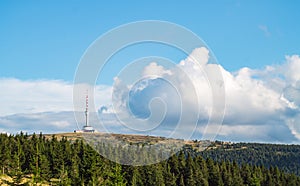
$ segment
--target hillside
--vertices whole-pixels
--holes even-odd
[[[98,132],[96,133],[69,133],[49,134],[43,134],[43,137],[44,135],[46,139],[51,139],[54,135],[59,141],[63,138],[67,138],[69,140],[73,141],[77,139],[82,139],[86,138],[93,137],[110,140],[116,139],[117,140],[122,141],[133,144],[148,144],[148,145],[165,142],[179,143],[185,145],[190,145],[195,149],[205,145],[207,147],[212,143],[208,141],[194,141],[179,139],[168,138],[159,136],[140,135],[126,134],[105,133]]]
[[[201,155],[204,159],[210,158],[219,162],[226,160],[240,164],[238,165],[246,164],[269,167],[277,167],[281,170],[288,173],[293,173],[300,176],[300,145],[269,144],[255,143],[235,143],[216,141],[215,142],[191,140],[169,139],[164,137],[148,136],[136,135],[116,134],[96,133],[92,134],[72,133],[63,133],[54,135],[58,139],[62,139],[64,137],[70,140],[83,139],[84,137],[88,139],[88,135],[98,136],[97,140],[101,141],[105,138],[107,140],[118,139],[116,140],[124,141],[131,144],[146,144],[148,145],[160,143],[175,143],[182,147],[187,151]],[[47,138],[50,139],[54,136],[50,134],[48,135],[43,135]],[[102,139],[98,139],[100,135]]]
[[[90,185],[214,185],[212,186],[222,185],[300,185],[300,178],[294,174],[286,173],[275,167],[255,166],[248,164],[242,164],[240,167],[236,162],[222,161],[214,161],[208,155],[213,152],[223,149],[231,149],[231,147],[225,147],[225,143],[215,142],[211,144],[203,154],[199,150],[199,144],[205,144],[208,142],[190,141],[184,141],[186,147],[176,154],[165,160],[155,164],[144,166],[135,166],[121,165],[111,161],[101,156],[92,148],[81,140],[84,134],[80,134],[66,133],[68,134],[44,135],[34,135],[30,136],[23,134],[12,136],[0,134],[0,166],[1,170],[0,185]],[[143,144],[148,143],[172,141],[179,142],[184,140],[168,139],[160,137],[116,134],[115,136],[124,140],[128,140],[134,145],[143,147]],[[105,134],[88,135],[92,138],[98,135],[98,137],[110,139],[112,136]],[[106,148],[108,153],[118,153],[120,150],[113,147]],[[236,149],[230,150],[238,152],[242,149],[247,149],[249,146],[239,148],[235,145]],[[129,152],[124,155],[131,156],[131,152]],[[121,145],[117,148],[123,148]]]
[[[198,153],[205,158],[212,158],[213,160],[221,162],[222,161],[227,160],[231,162],[235,161],[240,165],[244,163],[259,166],[264,165],[262,166],[268,167],[272,166],[277,167],[282,170],[289,173],[294,173],[300,176],[300,145],[294,145],[272,144],[248,143],[234,143],[214,142],[205,151]]]

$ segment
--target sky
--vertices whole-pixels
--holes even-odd
[[[193,61],[188,56],[195,56],[196,62],[201,62],[202,68],[210,72],[220,71],[223,75],[226,105],[226,110],[220,131],[212,116],[210,128],[205,131],[218,131],[217,139],[229,141],[245,141],[287,143],[300,143],[300,137],[300,72],[300,38],[299,11],[300,3],[296,1],[165,1],[45,1],[7,1],[0,1],[0,99],[1,103],[0,114],[0,132],[16,133],[20,131],[49,133],[71,131],[77,127],[73,110],[73,83],[80,60],[87,49],[95,40],[116,27],[133,22],[147,20],[158,20],[171,22],[185,27],[200,37],[206,44],[206,48],[199,48],[188,55],[174,48],[163,45],[150,43],[139,44],[126,48],[112,57],[97,80],[93,99],[95,103],[95,112],[99,113],[104,121],[108,123],[106,127],[113,132],[135,133],[119,123],[111,105],[120,103],[118,109],[123,109],[122,104],[129,102],[131,114],[142,120],[149,116],[149,104],[157,94],[165,100],[164,105],[154,102],[153,109],[157,111],[161,108],[172,108],[177,99],[174,89],[159,78],[152,78],[139,81],[129,89],[116,76],[131,62],[144,56],[165,56],[176,63],[174,67],[163,66],[161,61],[149,61],[142,71],[144,75],[154,74],[171,81],[191,83],[195,89],[195,94],[181,90],[181,105],[187,104],[186,108],[196,108],[184,112],[187,118],[194,118],[198,113],[207,123],[213,103],[206,100],[211,100],[209,88],[204,76],[193,68]],[[177,114],[182,111],[170,109],[165,113],[167,117],[160,127],[146,134],[170,136],[171,123],[178,122]],[[180,79],[177,68],[181,68],[192,80]],[[127,100],[116,101],[111,97],[130,94]],[[194,134],[193,138],[199,138],[203,132],[203,125],[199,121],[199,134]],[[209,58],[215,57],[220,65],[209,65]],[[201,105],[191,105],[190,97],[200,100]],[[135,122],[131,118],[129,127],[137,127],[141,121]],[[186,120],[185,128],[193,127]],[[91,121],[98,122],[91,114]],[[81,106],[75,113],[81,113]]]

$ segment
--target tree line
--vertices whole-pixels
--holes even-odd
[[[205,158],[211,158],[216,161],[220,162],[226,160],[231,162],[236,161],[239,165],[244,164],[249,164],[258,166],[262,165],[266,167],[277,167],[285,172],[290,173],[294,173],[300,177],[300,145],[272,144],[248,143],[226,143],[217,141],[210,147],[213,147],[209,149],[201,152],[198,154]]]
[[[216,161],[208,157],[204,158],[191,150],[183,150],[172,156],[170,158],[159,163],[145,166],[135,166],[121,165],[104,158],[91,147],[82,140],[69,141],[66,137],[59,140],[54,136],[50,139],[46,138],[42,134],[30,136],[26,134],[21,133],[13,136],[11,135],[0,134],[0,162],[1,174],[10,176],[14,179],[13,183],[9,182],[6,184],[17,185],[30,185],[33,183],[41,183],[55,185],[133,185],[172,185],[191,186],[195,185],[214,186],[263,185],[300,185],[300,178],[294,174],[290,173],[286,173],[276,167],[270,166],[267,168],[263,165],[259,165],[239,164],[234,161]],[[30,181],[21,183],[24,177],[29,177]]]

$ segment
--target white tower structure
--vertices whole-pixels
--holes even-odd
[[[86,98],[85,102],[86,100],[86,103],[85,107],[86,105],[85,112],[85,125],[84,125],[82,130],[84,131],[82,132],[95,132],[94,128],[93,127],[89,125],[89,105],[88,103],[89,99],[88,94],[88,90],[87,92]]]

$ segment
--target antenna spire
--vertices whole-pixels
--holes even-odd
[[[84,119],[86,119],[85,124],[85,126],[89,126],[88,115],[88,100],[89,102],[88,97],[88,89],[87,91],[86,98],[86,102],[85,115],[86,118]]]

